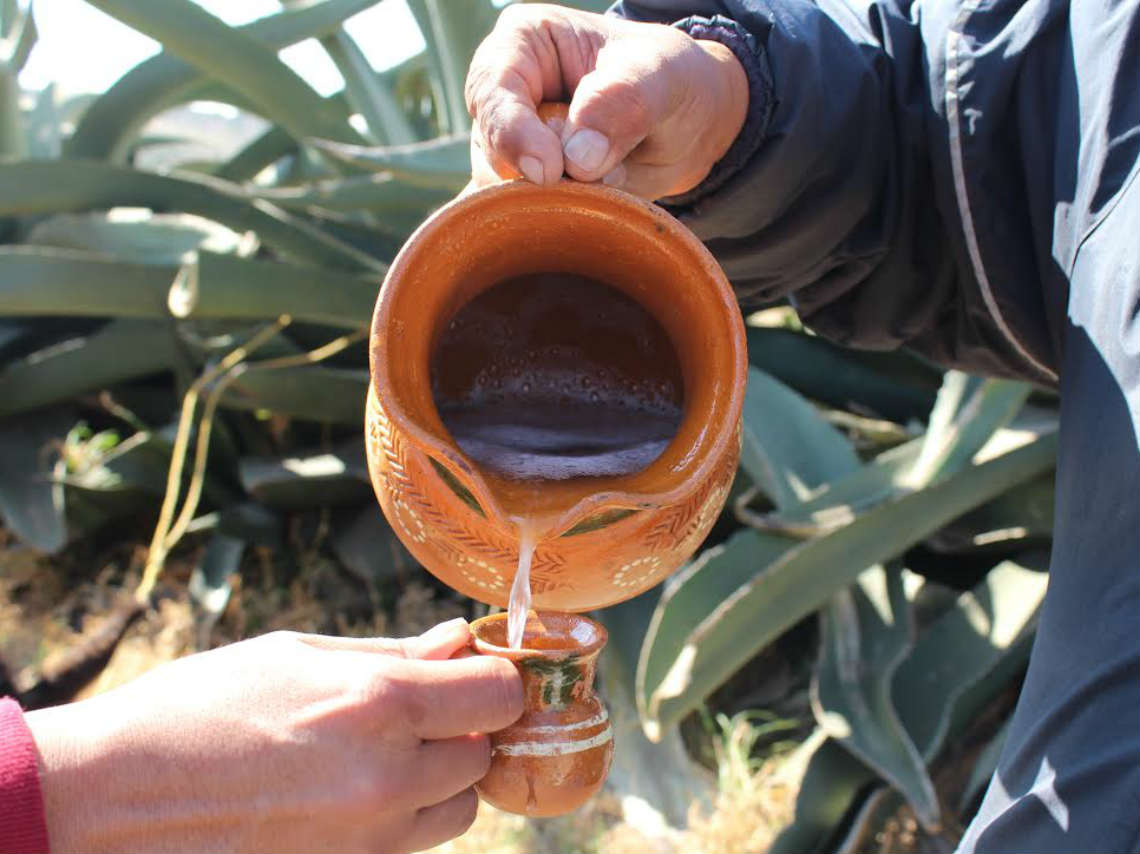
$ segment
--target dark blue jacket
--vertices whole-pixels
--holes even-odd
[[[853,346],[882,349],[908,345],[947,365],[1056,385],[1062,394],[1051,577],[1028,670],[994,778],[961,847],[965,851],[1139,851],[1140,843],[1140,271],[1140,13],[1136,0],[624,0],[616,10],[629,18],[678,24],[699,38],[715,38],[731,47],[749,75],[750,107],[745,126],[733,147],[693,193],[667,201],[715,252],[746,306],[787,296],[816,331]]]
[[[1140,34],[1136,3],[1107,0],[980,0],[917,2],[831,0],[624,0],[615,9],[626,18],[671,23],[696,15],[714,21],[694,35],[718,38],[733,48],[749,73],[752,101],[745,131],[708,181],[682,202],[682,217],[713,249],[745,305],[789,296],[816,331],[853,346],[881,349],[907,344],[949,365],[1052,383],[1057,379],[1068,278],[1079,241],[1113,205],[1136,166],[1140,139]]]

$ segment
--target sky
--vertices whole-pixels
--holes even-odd
[[[104,91],[127,70],[160,50],[156,42],[139,34],[81,0],[35,0],[34,11],[39,38],[19,79],[23,88],[38,91],[50,83],[55,82],[61,96]],[[425,44],[404,0],[383,0],[375,6],[347,20],[344,28],[356,40],[377,71],[388,68],[421,51]],[[314,39],[281,50],[280,57],[324,96],[343,88],[343,78]],[[281,9],[276,0],[196,0],[202,7],[231,24],[244,23]]]

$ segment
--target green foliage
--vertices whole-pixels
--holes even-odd
[[[6,1],[0,21],[0,468],[0,514],[6,527],[34,548],[50,553],[116,520],[150,516],[168,487],[181,401],[189,388],[205,402],[205,419],[184,418],[183,445],[209,440],[199,477],[203,503],[188,527],[213,531],[191,581],[205,627],[219,614],[249,544],[281,548],[287,514],[333,505],[350,520],[330,540],[344,564],[372,585],[408,561],[374,505],[362,460],[367,349],[351,336],[326,352],[320,345],[367,328],[379,285],[402,240],[468,182],[470,141],[462,92],[466,64],[498,14],[490,0],[408,0],[428,47],[423,54],[378,74],[342,24],[378,0],[284,0],[278,13],[230,28],[189,0],[91,0],[92,4],[159,40],[164,48],[96,97],[61,101],[51,89],[19,97],[16,76],[36,41],[33,11]],[[818,620],[820,642],[809,689],[817,731],[794,757],[806,773],[794,821],[772,850],[810,851],[855,838],[897,791],[930,833],[948,823],[946,809],[967,809],[986,777],[979,771],[957,794],[940,791],[935,772],[967,729],[1014,684],[1026,658],[1045,582],[1024,557],[1051,536],[1056,413],[1025,385],[941,372],[911,354],[853,353],[792,326],[748,328],[750,372],[738,486],[708,545],[659,590],[601,614],[613,638],[601,674],[618,734],[613,781],[676,824],[709,783],[693,772],[676,725],[750,670],[749,662],[805,619]],[[203,98],[231,104],[268,122],[254,139],[192,163],[167,154],[161,169],[141,166],[166,148],[146,127],[159,114]],[[345,90],[323,98],[277,58],[280,48],[316,38],[345,79]],[[767,713],[718,709],[722,771],[741,777],[752,771],[755,723]],[[949,593],[919,574],[919,557],[956,585]],[[978,768],[992,768],[1001,736],[995,726]],[[957,567],[984,561],[992,570],[967,578]],[[259,349],[228,362],[223,357],[256,338]]]
[[[837,824],[869,781],[879,776],[902,793],[927,831],[937,833],[946,821],[929,767],[1023,668],[1045,584],[1043,575],[1007,561],[998,565],[933,623],[916,630],[914,599],[922,580],[902,568],[908,550],[963,515],[1001,505],[1005,523],[1018,517],[1002,498],[1039,484],[1054,466],[1056,416],[1035,411],[1019,416],[1030,389],[1026,385],[947,372],[923,436],[861,462],[847,439],[830,427],[817,407],[771,377],[752,369],[745,415],[742,467],[754,483],[734,509],[745,526],[722,544],[706,550],[668,582],[651,621],[639,661],[636,696],[651,737],[665,731],[746,666],[749,659],[807,615],[819,613],[822,642],[811,690],[821,741],[810,758],[796,821],[773,850],[825,850],[838,833]]]

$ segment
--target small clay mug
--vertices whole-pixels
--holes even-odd
[[[508,648],[507,613],[494,614],[471,623],[475,653],[512,660],[521,674],[524,692],[524,713],[513,725],[491,735],[492,755],[490,771],[475,787],[482,799],[505,811],[535,817],[559,816],[578,808],[601,788],[609,769],[613,752],[612,730],[606,709],[593,689],[597,658],[608,637],[605,627],[581,614],[541,612],[528,618],[521,649]]]

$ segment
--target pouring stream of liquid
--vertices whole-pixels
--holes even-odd
[[[529,578],[531,565],[537,542],[534,529],[526,524],[519,524],[519,564],[511,589],[508,607],[508,644],[511,649],[521,649],[527,619],[531,606],[531,590]]]

